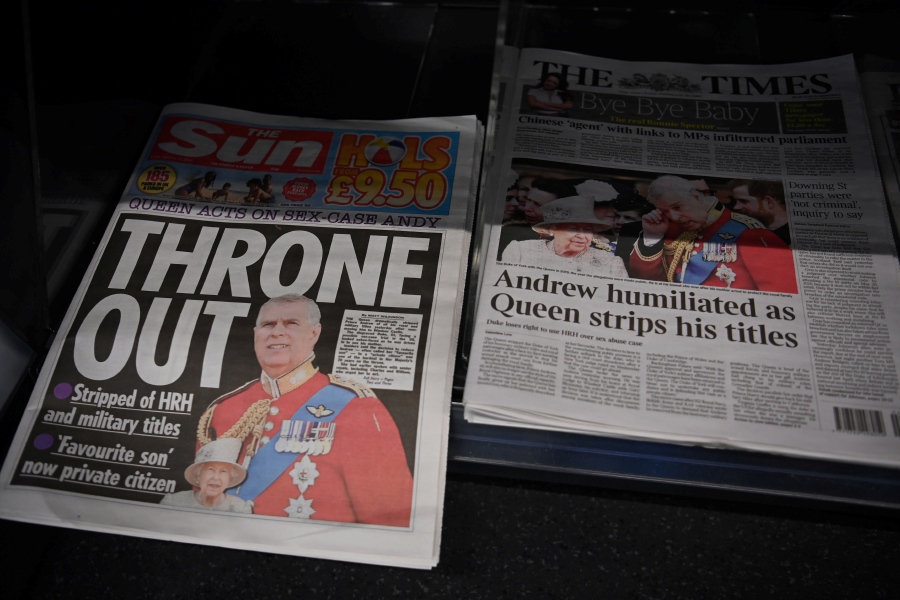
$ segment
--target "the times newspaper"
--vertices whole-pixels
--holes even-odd
[[[622,62],[553,51],[523,49],[515,74],[507,76],[497,144],[484,195],[494,201],[479,290],[473,342],[464,397],[467,419],[479,422],[715,445],[895,466],[900,465],[900,414],[897,361],[900,324],[897,257],[852,58],[847,57],[797,64],[758,66]]]
[[[870,64],[868,70],[860,74],[861,81],[879,167],[886,196],[895,219],[900,215],[900,62],[867,56],[863,58]]]
[[[48,524],[290,554],[426,568],[436,565],[439,547],[450,395],[470,226],[470,198],[480,153],[480,128],[474,116],[382,122],[334,122],[270,116],[193,104],[169,105],[160,118],[51,349],[1,474],[0,517]]]

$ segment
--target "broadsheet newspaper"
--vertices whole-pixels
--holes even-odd
[[[523,50],[502,111],[500,141],[489,172],[486,195],[496,200],[480,286],[474,339],[464,397],[467,418],[472,421],[742,448],[895,466],[900,465],[900,413],[897,360],[900,331],[897,258],[854,67],[850,57],[795,64],[762,66],[629,63],[545,50]]]
[[[900,215],[900,63],[893,61],[882,61],[874,57],[871,61],[878,66],[860,75],[879,166],[886,195],[895,219]]]
[[[50,352],[2,472],[1,517],[72,527],[289,554],[418,567],[434,566],[438,559],[451,385],[470,226],[469,202],[482,134],[474,116],[383,122],[334,122],[270,116],[182,103],[164,110]]]

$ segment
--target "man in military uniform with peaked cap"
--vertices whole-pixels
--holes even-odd
[[[781,239],[756,219],[735,213],[721,205],[715,198],[697,193],[692,183],[678,176],[662,176],[651,183],[647,198],[656,208],[642,217],[643,232],[636,243],[629,262],[629,271],[634,278],[708,286],[792,293],[797,293],[797,283],[791,250]]]
[[[230,493],[253,503],[255,514],[330,521],[366,523],[406,527],[411,523],[412,479],[398,430],[386,409],[369,388],[320,373],[314,363],[314,347],[321,333],[320,312],[315,302],[303,296],[290,294],[271,299],[260,308],[254,333],[256,355],[262,370],[261,377],[214,401],[201,418],[198,428],[198,447],[215,439],[236,438],[243,442],[238,460],[247,470],[247,479]]]

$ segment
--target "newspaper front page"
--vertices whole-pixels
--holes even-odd
[[[470,201],[482,134],[474,116],[383,122],[334,122],[270,116],[193,104],[177,104],[163,112],[47,358],[0,477],[0,517],[157,538],[306,556],[426,568],[438,560],[451,386],[470,224]]]
[[[547,50],[523,49],[501,118],[501,132],[484,194],[494,202],[480,285],[474,338],[464,397],[466,416],[470,421],[733,447],[895,466],[900,465],[900,407],[898,403],[898,262],[852,57],[795,64],[760,66],[622,62]]]

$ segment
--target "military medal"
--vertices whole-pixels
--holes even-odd
[[[309,445],[308,453],[315,456],[328,453],[331,448],[331,441],[334,435],[334,423],[318,423],[312,427],[311,435],[307,438]]]
[[[319,423],[303,420],[286,420],[282,422],[281,431],[274,449],[278,452],[299,454],[308,453],[314,456],[328,454],[332,448],[337,423],[331,422]]]
[[[307,454],[302,459],[296,463],[290,473],[293,483],[298,486],[301,493],[305,493],[309,486],[314,484],[319,474],[315,463],[310,460]]]
[[[289,517],[307,519],[317,512],[311,507],[313,500],[304,498],[303,495],[311,485],[314,485],[316,479],[319,475],[316,464],[310,460],[308,454],[305,454],[302,459],[295,463],[289,474],[293,482],[298,488],[300,492],[300,496],[296,499],[290,499],[288,506],[283,509]]]
[[[705,261],[725,263],[734,262],[737,260],[737,247],[735,243],[712,242],[703,242],[702,259]]]
[[[278,452],[287,452],[290,444],[290,437],[291,421],[285,419],[282,423],[280,434],[275,444],[275,450]]]
[[[303,499],[302,495],[296,499],[290,499],[289,506],[283,509],[286,514],[291,518],[309,519],[316,511],[311,508],[312,500]]]
[[[737,244],[734,242],[735,236],[729,232],[720,232],[715,236],[722,241],[703,242],[702,257],[703,261],[726,263],[737,261]]]
[[[305,448],[303,444],[303,439],[305,439],[305,429],[308,428],[308,423],[304,421],[291,421],[291,434],[289,448],[288,452],[297,453],[305,452]]]
[[[715,275],[721,280],[726,283],[726,287],[729,289],[736,278],[736,274],[733,270],[722,263],[717,268]]]

